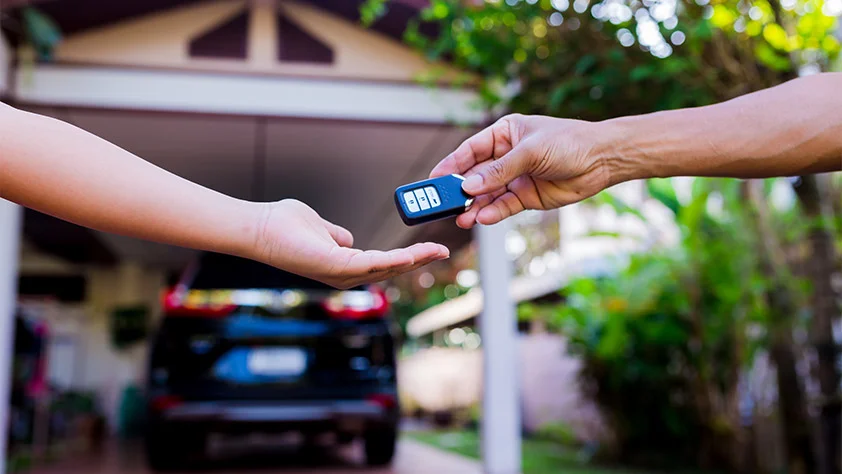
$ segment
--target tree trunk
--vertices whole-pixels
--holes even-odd
[[[842,460],[840,432],[842,428],[842,413],[838,391],[840,376],[836,363],[839,351],[833,337],[833,323],[839,316],[837,297],[832,284],[837,258],[834,246],[834,237],[828,226],[832,219],[832,210],[821,188],[821,184],[815,175],[802,176],[800,184],[794,187],[805,214],[811,222],[809,234],[810,254],[806,262],[806,269],[813,288],[811,303],[813,311],[810,329],[810,340],[818,356],[817,369],[821,393],[819,422],[821,435],[819,468],[822,474],[840,474],[842,470]]]
[[[841,179],[834,183],[831,179],[831,186],[829,186],[829,198],[828,200],[831,204],[833,215],[838,218],[842,217],[842,179]],[[841,232],[842,232],[842,229],[836,229]]]
[[[770,355],[776,367],[779,402],[779,408],[785,440],[786,470],[789,474],[810,474],[815,472],[815,461],[811,443],[810,426],[806,411],[805,395],[796,368],[796,360],[792,335],[792,318],[797,310],[794,296],[786,281],[789,273],[780,244],[771,224],[767,203],[762,188],[762,181],[745,181],[743,190],[749,204],[749,220],[758,238],[758,264],[762,273],[770,278],[772,282],[765,294],[769,305],[771,326],[770,333],[771,344]]]

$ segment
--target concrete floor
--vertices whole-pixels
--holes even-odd
[[[345,473],[390,474],[416,473],[421,474],[478,474],[482,472],[480,464],[473,460],[436,449],[408,439],[401,439],[395,459],[391,468],[369,469],[364,466],[361,446],[356,444],[340,449],[319,449],[308,452],[281,449],[257,453],[251,452],[216,456],[190,469],[189,474],[341,474]],[[109,445],[101,455],[71,460],[35,470],[30,474],[147,474],[152,472],[146,467],[139,445]]]

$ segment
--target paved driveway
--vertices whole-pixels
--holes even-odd
[[[189,474],[343,474],[347,473],[392,474],[410,473],[415,474],[481,474],[481,468],[478,462],[460,456],[445,452],[411,440],[404,439],[399,442],[397,455],[391,468],[381,469],[367,469],[363,466],[361,446],[353,445],[341,450],[320,450],[308,453],[282,450],[269,453],[227,456],[208,461],[190,470]],[[108,447],[102,455],[56,464],[47,468],[35,470],[31,474],[150,474],[142,458],[139,446]]]

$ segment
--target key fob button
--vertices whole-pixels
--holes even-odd
[[[430,209],[430,205],[423,189],[415,189],[414,192],[420,206],[421,210],[425,210]]]
[[[434,208],[440,206],[441,202],[438,194],[434,186],[429,186],[424,188],[424,190],[432,207]]]
[[[419,206],[416,200],[415,194],[412,192],[407,192],[403,194],[404,200],[410,212],[419,212],[420,210]]]

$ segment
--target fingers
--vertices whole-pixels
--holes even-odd
[[[329,233],[336,243],[342,247],[353,247],[353,236],[350,231],[342,227],[332,223],[323,219],[326,228]]]
[[[429,262],[435,260],[443,259],[449,257],[450,253],[448,248],[440,244],[428,242],[426,243],[417,243],[405,249],[412,254],[415,262],[425,261]]]
[[[386,252],[372,250],[363,252],[358,250],[348,249],[341,249],[351,253],[345,256],[349,260],[337,276],[350,279],[383,273],[399,268],[412,266],[418,263],[424,264],[449,257],[449,250],[440,244],[430,243],[419,243],[403,249],[397,249]]]
[[[490,193],[478,196],[469,210],[456,218],[456,223],[460,228],[469,229],[473,227],[476,222],[476,218],[480,210],[492,203],[496,198],[507,192],[506,188],[501,188]]]
[[[482,163],[472,168],[462,187],[468,193],[474,196],[491,192],[500,188],[504,188],[510,183],[532,169],[533,154],[528,141],[524,141],[497,160]]]
[[[490,194],[486,194],[478,197],[474,205],[468,212],[462,214],[456,218],[456,223],[460,228],[467,229],[471,229],[475,224],[492,225],[527,209],[527,208],[517,195],[505,189],[502,189]]]
[[[434,177],[443,176],[456,173],[460,174],[465,172],[478,163],[492,158],[492,154],[494,146],[494,125],[488,127],[462,142],[457,148],[440,162],[430,173],[430,177]]]
[[[378,281],[382,281],[398,276],[402,274],[411,272],[427,265],[436,260],[428,260],[415,263],[415,264],[404,267],[397,268],[384,273],[385,274],[377,274],[376,276],[377,280],[371,281],[368,283],[374,283]]]
[[[398,249],[386,252],[378,251],[355,252],[339,276],[342,283],[335,285],[341,288],[347,288],[384,280],[416,269],[438,260],[449,257],[449,250],[440,244],[430,243],[419,243],[403,249]],[[353,252],[350,248],[346,250]]]
[[[493,201],[493,202],[479,210],[476,216],[476,222],[483,225],[493,225],[526,209],[521,200],[513,192],[507,192]]]
[[[442,248],[444,252],[444,257],[440,249],[434,254],[430,254],[425,247],[431,244],[416,244],[408,249],[413,254],[416,259],[414,263],[405,266],[395,267],[387,271],[371,275],[368,282],[380,281],[397,276],[401,274],[410,272],[427,265],[438,260],[449,257],[449,250],[445,247],[436,244],[432,244]]]
[[[479,163],[501,156],[511,149],[511,128],[517,115],[511,115],[503,118],[464,141],[458,148],[440,162],[430,173],[430,177],[437,177],[455,173],[460,174],[465,173]]]

